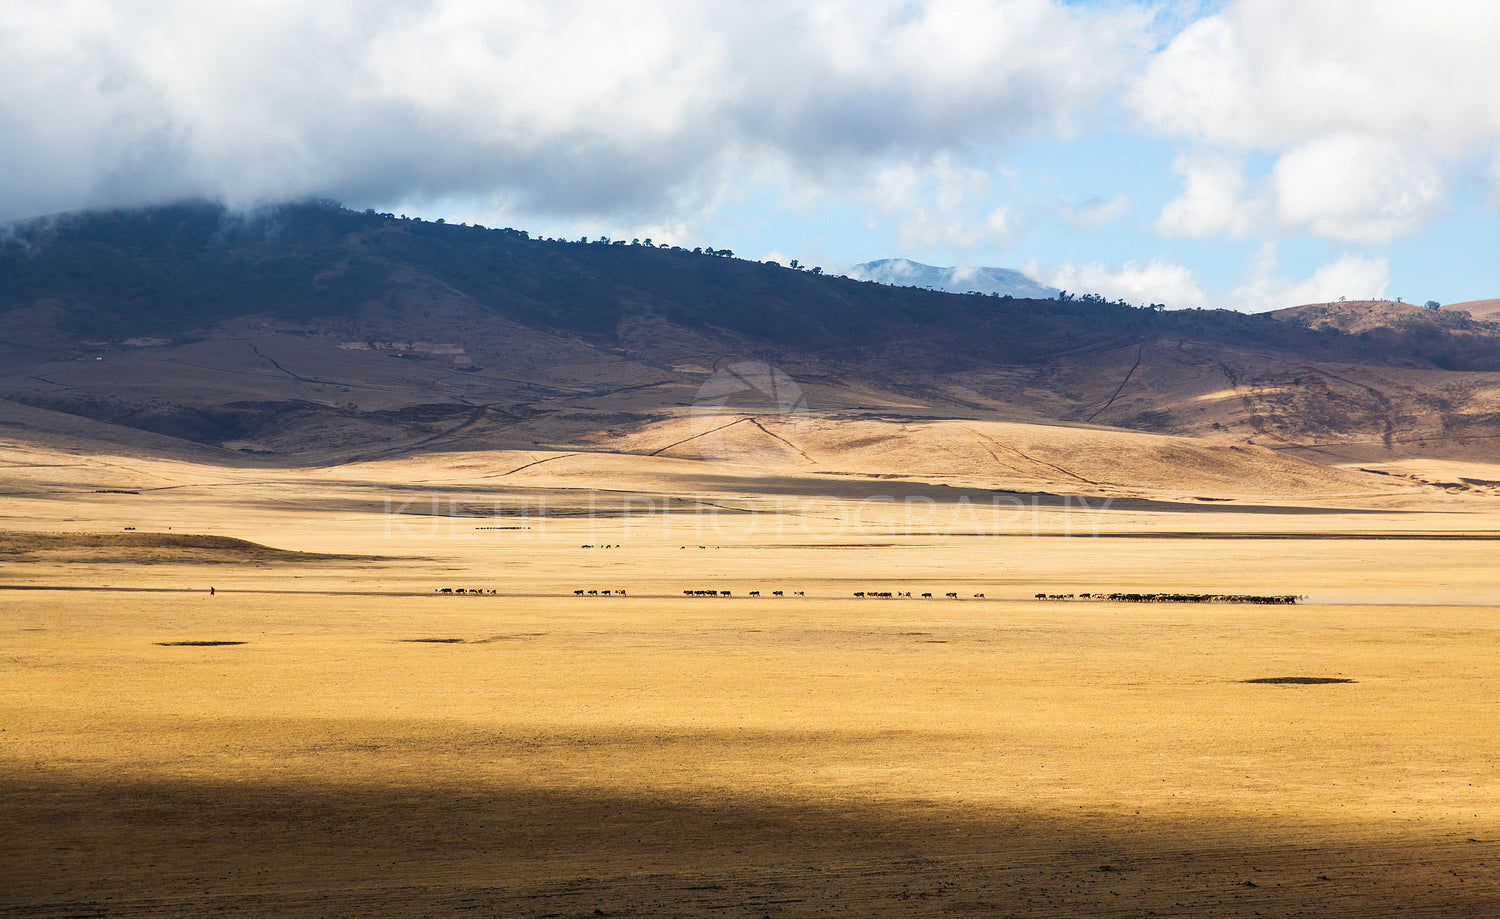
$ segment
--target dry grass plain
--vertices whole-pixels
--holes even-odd
[[[1481,494],[1454,495],[1392,476],[1311,476],[1294,500],[1259,482],[1222,494],[1154,486],[995,496],[974,477],[943,482],[760,473],[663,458],[560,459],[492,479],[529,458],[458,454],[319,469],[242,468],[11,445],[0,463],[0,916],[1263,916],[1482,915],[1500,913],[1500,564],[1500,502]],[[1307,594],[1296,607],[1034,601],[1035,592],[1122,591]],[[1279,676],[1342,677],[1351,683],[1273,686],[1242,681]],[[934,592],[939,599],[854,600],[854,590]],[[731,599],[684,598],[691,587],[734,591]],[[574,597],[573,589],[624,589],[628,597]],[[443,586],[494,590],[481,596],[436,596]],[[248,540],[275,552],[184,533]]]

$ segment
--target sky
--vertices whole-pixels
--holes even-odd
[[[334,198],[353,208],[524,229],[547,237],[632,239],[734,250],[738,256],[838,269],[878,257],[1016,268],[1051,286],[1143,303],[1256,311],[1344,297],[1451,303],[1500,295],[1500,84],[1492,65],[1500,8],[1493,0],[755,0],[608,2],[553,0],[6,0],[0,7],[0,223],[65,211],[209,197],[243,209],[304,197]]]

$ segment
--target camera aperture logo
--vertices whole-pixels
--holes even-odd
[[[758,361],[740,361],[716,371],[698,391],[691,413],[692,431],[700,455],[706,460],[771,468],[811,464],[801,446],[809,429],[810,415],[805,396],[799,386],[779,368]]]

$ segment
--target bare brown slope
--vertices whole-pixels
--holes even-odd
[[[1422,306],[1393,300],[1353,300],[1307,304],[1271,311],[1268,315],[1281,321],[1296,322],[1311,328],[1327,328],[1356,333],[1378,328],[1388,328],[1403,322],[1432,316],[1434,312]]]
[[[854,364],[826,356],[756,352],[745,342],[719,341],[741,357],[713,357],[713,342],[685,337],[682,347],[623,353],[525,329],[496,327],[403,340],[275,325],[234,328],[198,342],[112,346],[93,359],[16,367],[0,377],[13,393],[0,407],[0,431],[33,443],[111,444],[110,449],[244,465],[329,464],[450,450],[536,450],[697,456],[701,443],[673,444],[702,434],[688,422],[710,374],[748,358],[779,367],[795,382],[822,439],[841,426],[845,444],[865,443],[831,466],[844,472],[938,474],[946,456],[953,472],[1026,477],[1028,487],[1076,484],[1072,478],[1013,455],[1010,443],[989,444],[972,433],[958,455],[941,446],[952,432],[989,424],[1036,425],[1037,436],[1065,451],[1080,431],[1105,427],[1282,450],[1312,448],[1311,458],[1365,465],[1423,455],[1486,461],[1500,431],[1500,374],[1338,364],[1188,342],[1156,342],[1089,352],[1041,367],[1002,365],[944,374],[920,372],[891,360]],[[766,441],[770,450],[819,454],[798,429],[784,435],[796,446],[777,445],[747,422],[731,436]],[[769,429],[781,422],[777,406],[753,398],[725,424],[752,417]],[[1086,478],[1155,487],[1166,475],[1120,471]],[[499,338],[515,348],[511,359],[490,343]],[[456,369],[460,356],[469,356],[479,369]]]
[[[1217,311],[1159,312],[1093,300],[1024,301],[907,291],[683,250],[531,240],[518,232],[432,225],[318,205],[285,209],[290,236],[226,233],[213,207],[166,209],[187,249],[142,237],[165,223],[118,214],[79,218],[76,234],[99,233],[110,256],[96,272],[75,270],[89,249],[60,229],[32,257],[5,250],[0,266],[17,280],[7,291],[7,348],[0,363],[0,426],[31,442],[88,445],[242,464],[342,464],[440,450],[530,450],[671,454],[657,435],[702,402],[705,382],[741,363],[777,368],[798,387],[808,411],[830,422],[879,421],[868,456],[895,456],[930,421],[1108,428],[1294,451],[1328,462],[1383,462],[1423,455],[1484,460],[1500,432],[1500,328],[1459,313],[1386,303],[1310,305],[1259,318]],[[747,408],[760,430],[733,433],[772,442],[765,405]],[[894,475],[890,460],[849,470]],[[773,450],[814,453],[786,436]]]
[[[53,532],[0,532],[0,557],[6,564],[105,563],[295,563],[356,561],[365,557],[284,550],[233,537],[213,535],[139,532],[96,533]]]
[[[1445,305],[1443,309],[1467,312],[1475,319],[1487,321],[1493,321],[1500,320],[1500,299],[1482,299]]]

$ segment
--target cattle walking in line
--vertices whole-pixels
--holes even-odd
[[[1147,594],[1137,593],[1107,593],[1059,594],[1037,593],[1035,599],[1052,600],[1104,600],[1116,602],[1157,603],[1216,603],[1282,605],[1292,605],[1305,598],[1298,595],[1235,595],[1156,593]]]
[[[783,591],[777,590],[772,592],[772,597],[783,597],[784,595]]]
[[[945,594],[945,598],[953,599],[957,599],[959,595],[955,592],[949,592]]]
[[[933,596],[933,594],[929,592],[925,592],[920,595],[922,599],[931,599]]]

